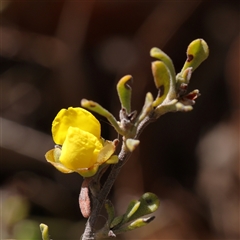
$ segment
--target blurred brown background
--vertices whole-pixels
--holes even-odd
[[[193,73],[190,89],[200,89],[201,95],[192,112],[184,113],[167,114],[146,129],[141,137],[141,145],[123,169],[110,196],[117,208],[119,214],[123,213],[129,201],[140,197],[143,192],[150,191],[156,193],[161,201],[161,206],[155,214],[156,219],[148,226],[121,236],[117,239],[169,239],[173,240],[198,239],[219,239],[236,240],[240,238],[239,211],[239,57],[239,0],[219,1],[125,1],[121,0],[117,1],[1,1],[0,9],[1,13],[1,81],[1,166],[0,170],[1,212],[1,239],[9,239],[36,240],[40,239],[39,223],[43,222],[49,225],[51,236],[54,240],[63,239],[79,239],[85,224],[78,207],[78,196],[82,178],[76,174],[64,175],[45,162],[44,153],[54,146],[51,136],[51,122],[58,111],[62,108],[79,106],[82,98],[90,99],[98,102],[117,116],[120,107],[115,88],[117,81],[126,74],[134,76],[132,108],[140,111],[146,92],[150,91],[156,95],[150,68],[152,60],[148,54],[152,47],[162,48],[172,59],[178,73],[186,58],[185,52],[189,43],[196,38],[203,38],[210,46],[210,57]],[[102,124],[102,136],[107,139],[115,139],[117,135],[105,120],[98,116]]]

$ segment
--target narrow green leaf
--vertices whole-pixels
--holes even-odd
[[[153,216],[149,216],[151,217],[140,218],[127,225],[124,225],[119,228],[115,230],[114,231],[114,235],[119,234],[129,231],[142,227],[146,225],[155,219],[155,217]]]
[[[139,199],[140,205],[135,213],[129,218],[128,217],[128,222],[131,221],[132,221],[138,218],[146,215],[152,213],[158,209],[160,202],[158,198],[155,194],[147,192],[148,193],[143,194],[143,196]]]
[[[125,214],[125,215],[128,220],[138,209],[140,205],[140,202],[138,201],[132,201],[129,205],[127,210]]]
[[[138,117],[136,121],[137,125],[140,122],[152,111],[153,107],[153,97],[151,93],[149,91],[146,95],[145,100],[145,102],[141,112]]]
[[[123,215],[117,217],[115,217],[111,223],[110,228],[111,229],[112,229],[117,226],[120,225],[123,219]]]
[[[40,224],[40,228],[42,235],[42,240],[50,240],[50,239],[48,231],[48,226],[42,223]]]
[[[118,94],[122,107],[126,109],[127,113],[130,113],[131,111],[131,96],[132,90],[129,84],[128,84],[131,80],[132,82],[132,76],[128,75],[127,75],[120,79],[117,85],[117,90]]]
[[[155,61],[153,62],[152,63],[152,72],[154,77],[154,81],[157,88],[158,89],[162,87],[164,85],[168,85],[168,89],[169,89],[170,83],[170,74],[168,69],[166,65],[161,61]]]
[[[155,84],[158,90],[158,95],[156,99],[153,103],[154,108],[156,106],[157,106],[163,102],[167,96],[169,92],[170,87],[170,83],[171,79],[170,73],[166,65],[166,64],[161,61],[156,61],[152,62],[152,71],[154,79]]]
[[[154,216],[150,216],[152,217],[140,218],[134,221],[130,224],[129,224],[128,228],[129,230],[133,230],[140,227],[144,226],[151,222],[153,220],[154,220],[155,217]]]
[[[104,108],[99,104],[93,101],[85,100],[87,99],[82,99],[81,102],[81,106],[92,111],[97,113],[103,116],[108,119],[108,120],[115,129],[119,134],[124,135],[124,132],[120,127],[117,121],[111,113]]]
[[[165,64],[165,66],[157,62],[155,66],[152,66],[153,72],[159,79],[162,78],[161,82],[165,84],[163,86],[162,89],[159,90],[160,98],[158,101],[155,101],[154,106],[157,106],[159,101],[161,103],[164,99],[164,96],[166,99],[166,94],[168,94],[168,99],[171,100],[175,98],[176,98],[176,75],[173,63],[169,56],[161,50],[155,47],[151,49],[150,54],[153,57],[158,59]],[[167,84],[165,82],[169,79],[169,85],[169,89]],[[168,89],[169,90],[165,89],[164,88],[165,87],[168,88]],[[169,77],[168,79],[168,74],[169,76]],[[161,91],[161,90],[162,90],[162,94]]]
[[[192,72],[205,60],[206,60],[209,55],[209,49],[207,43],[202,39],[196,39],[190,43],[187,49],[187,59],[182,69],[180,74],[182,75],[185,70],[190,67],[192,67]]]
[[[115,210],[113,205],[111,201],[110,200],[106,200],[105,203],[105,208],[107,212],[108,216],[108,223],[109,227],[110,225],[113,220],[115,216]]]
[[[122,215],[117,217],[112,221],[111,225],[111,229],[114,229],[114,231],[119,228],[126,223],[130,221],[127,220],[136,212],[140,205],[140,202],[136,200],[132,200],[129,204],[127,209],[125,213],[125,214]]]
[[[174,66],[172,62],[172,61],[168,55],[158,48],[155,47],[150,50],[150,56],[158,59],[164,63],[167,67],[169,70],[170,74],[173,79],[175,79],[176,74],[175,71]]]

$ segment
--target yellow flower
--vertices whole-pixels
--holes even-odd
[[[49,162],[61,172],[66,173],[77,172],[84,177],[91,177],[96,173],[100,165],[104,163],[110,163],[108,164],[116,163],[118,160],[117,156],[113,154],[115,150],[115,145],[110,141],[104,141],[101,137],[101,127],[99,122],[91,113],[81,107],[75,108],[70,107],[70,108],[61,110],[54,119],[52,125],[52,133],[54,142],[57,144],[55,148],[47,152],[45,156],[47,161]]]

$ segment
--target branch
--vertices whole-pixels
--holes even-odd
[[[106,199],[121,169],[131,154],[131,152],[127,151],[123,144],[120,152],[118,156],[119,160],[119,162],[118,163],[113,165],[107,179],[97,197],[93,199],[93,202],[92,206],[93,206],[91,214],[86,224],[85,230],[81,238],[81,240],[95,240],[95,235],[94,226],[97,221],[100,212]],[[135,139],[138,139],[143,129],[151,122],[155,120],[155,119],[148,116],[142,121],[137,130],[136,134]]]

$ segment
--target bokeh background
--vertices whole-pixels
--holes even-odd
[[[54,146],[51,136],[51,123],[57,112],[62,108],[79,106],[82,98],[90,99],[98,102],[113,113],[117,118],[120,107],[115,88],[118,80],[127,73],[134,77],[132,108],[140,111],[146,92],[156,93],[150,68],[152,60],[148,54],[152,47],[162,48],[172,59],[178,73],[186,58],[186,48],[191,41],[197,38],[203,38],[210,46],[210,57],[194,72],[189,89],[200,89],[201,95],[191,113],[168,113],[147,127],[141,136],[141,144],[124,167],[110,195],[119,215],[123,213],[129,201],[138,198],[148,190],[158,195],[162,205],[155,214],[156,219],[146,227],[118,237],[118,239],[150,239],[200,240],[218,239],[236,240],[240,238],[239,212],[239,80],[239,0],[220,1],[201,0],[187,1],[126,1],[122,0],[96,1],[47,1],[37,0],[27,1],[1,0],[0,6],[1,18],[1,53],[1,86],[1,166],[0,170],[1,212],[1,239],[40,240],[39,224],[43,222],[49,225],[51,237],[55,240],[72,240],[79,239],[86,221],[81,215],[78,205],[78,196],[82,180],[77,174],[62,174],[45,161],[44,154]],[[97,116],[102,123],[102,136],[108,140],[118,137],[111,126],[101,117]],[[100,219],[104,221],[104,212]]]

